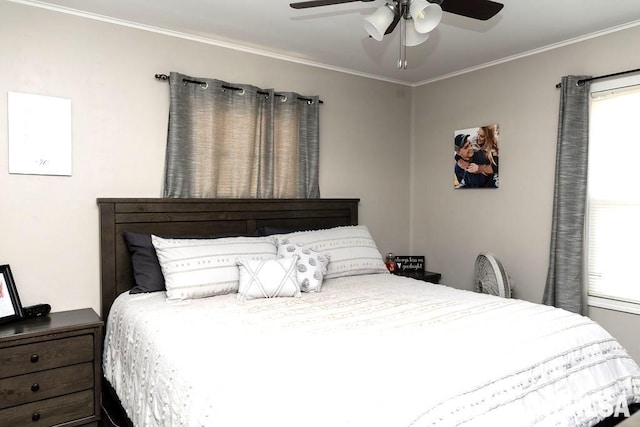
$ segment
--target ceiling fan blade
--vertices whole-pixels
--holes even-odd
[[[312,1],[307,1],[292,3],[290,3],[290,6],[295,9],[302,9],[315,7],[322,6],[334,5],[338,4],[349,3],[360,1],[365,2],[374,1],[372,0],[310,0]]]
[[[497,14],[504,6],[503,4],[489,0],[427,0],[432,3],[440,3],[443,11],[479,20],[488,20]]]

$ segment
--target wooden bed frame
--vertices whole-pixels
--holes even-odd
[[[358,224],[358,199],[170,199],[148,198],[101,198],[96,200],[99,206],[100,224],[101,300],[101,317],[106,321],[112,304],[116,297],[134,286],[134,281],[129,252],[123,235],[125,231],[175,236],[213,235],[219,234],[255,235],[258,229],[268,227],[276,229],[297,230],[317,229]],[[102,426],[132,426],[110,384],[103,378],[103,397]],[[597,427],[608,427],[616,425],[621,419],[611,418],[600,423]],[[640,405],[632,405],[631,413],[639,409]]]
[[[101,198],[96,200],[99,206],[100,224],[101,302],[101,317],[106,320],[112,303],[118,295],[135,286],[129,252],[123,235],[124,231],[174,236],[214,235],[219,234],[255,235],[258,229],[268,227],[276,229],[299,230],[317,229],[358,224],[358,199],[172,199],[128,198]]]
[[[129,252],[123,235],[125,231],[173,236],[242,235],[256,235],[259,229],[270,227],[274,229],[299,230],[318,229],[358,224],[358,199],[168,199],[146,198],[101,198],[96,200],[99,206],[100,230],[101,302],[101,317],[105,322],[115,297],[135,286]],[[103,377],[102,426],[132,426],[110,384]]]

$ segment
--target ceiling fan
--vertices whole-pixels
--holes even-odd
[[[415,46],[427,40],[430,32],[439,24],[443,11],[479,20],[487,20],[493,17],[503,8],[503,4],[489,0],[387,0],[386,4],[377,9],[373,14],[364,18],[364,27],[371,37],[379,41],[383,39],[384,35],[391,33],[400,23],[400,56],[398,62],[398,68],[407,69],[406,52],[406,46]],[[300,9],[356,2],[370,2],[375,0],[312,0],[290,3],[291,8]]]

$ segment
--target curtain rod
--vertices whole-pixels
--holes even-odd
[[[639,72],[640,72],[640,68],[636,69],[628,70],[620,72],[588,78],[586,79],[581,79],[577,81],[577,85],[582,85],[587,82],[618,76],[628,74]],[[556,88],[560,88],[563,84],[559,83],[557,85],[556,83]]]
[[[200,81],[183,78],[183,82],[188,83],[204,85],[206,86],[209,83]],[[155,74],[155,78],[159,80],[168,81],[169,76],[165,74]],[[244,89],[240,88],[231,86],[223,85],[222,87],[229,90],[234,90],[241,91]],[[303,97],[298,97],[299,100],[307,101],[307,102],[311,103],[314,99]],[[274,93],[275,96],[287,98],[285,94]],[[268,95],[268,93],[263,91],[257,90],[257,94]],[[317,100],[321,104],[325,103],[321,100]]]

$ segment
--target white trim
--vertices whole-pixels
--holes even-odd
[[[37,0],[7,0],[11,2],[41,8],[100,21],[184,39],[197,42],[226,48],[281,60],[353,75],[412,87],[416,87],[472,72],[558,48],[587,40],[593,38],[634,27],[640,25],[640,20],[564,41],[475,66],[415,83],[383,77],[353,70],[288,56],[264,50],[186,33],[178,32],[100,15],[60,6],[48,4]]]
[[[621,294],[616,295],[611,292],[606,290],[606,286],[589,285],[588,276],[589,238],[591,203],[597,201],[591,196],[591,192],[587,190],[587,202],[585,216],[585,248],[587,249],[584,254],[585,258],[584,268],[585,267],[584,281],[585,289],[589,294],[587,297],[587,305],[589,306],[635,314],[640,314],[640,301],[627,293],[626,296]],[[601,81],[592,82],[589,89],[590,95],[593,98],[599,94],[603,95],[610,91],[621,90],[628,87],[640,84],[640,75],[632,75],[630,76],[612,76]],[[589,133],[591,133],[591,123]],[[594,99],[590,101],[593,103]]]
[[[56,6],[35,0],[7,0],[11,2],[58,12],[127,27],[160,34],[168,36],[216,46],[275,59],[314,67],[358,76],[407,86],[411,86],[410,82],[392,79],[353,70],[289,56],[265,50],[250,47],[206,37],[185,33],[170,30],[129,21],[119,19],[60,6]]]
[[[416,127],[416,95],[414,90],[410,90],[410,123],[409,127],[410,137],[410,144],[409,148],[410,152],[409,165],[409,249],[413,254],[415,251],[415,236],[414,221],[415,217],[414,213],[415,201],[414,192],[416,187],[415,183],[416,159],[415,153],[416,151],[415,131]]]
[[[624,301],[592,296],[588,296],[588,306],[601,308],[623,312],[635,314],[640,314],[640,304]]]
[[[640,19],[636,21],[578,37],[564,41],[510,56],[451,73],[443,75],[412,84],[412,87],[416,87],[472,72],[504,63],[512,61],[562,47],[570,45],[601,36],[635,27],[640,25]]]

